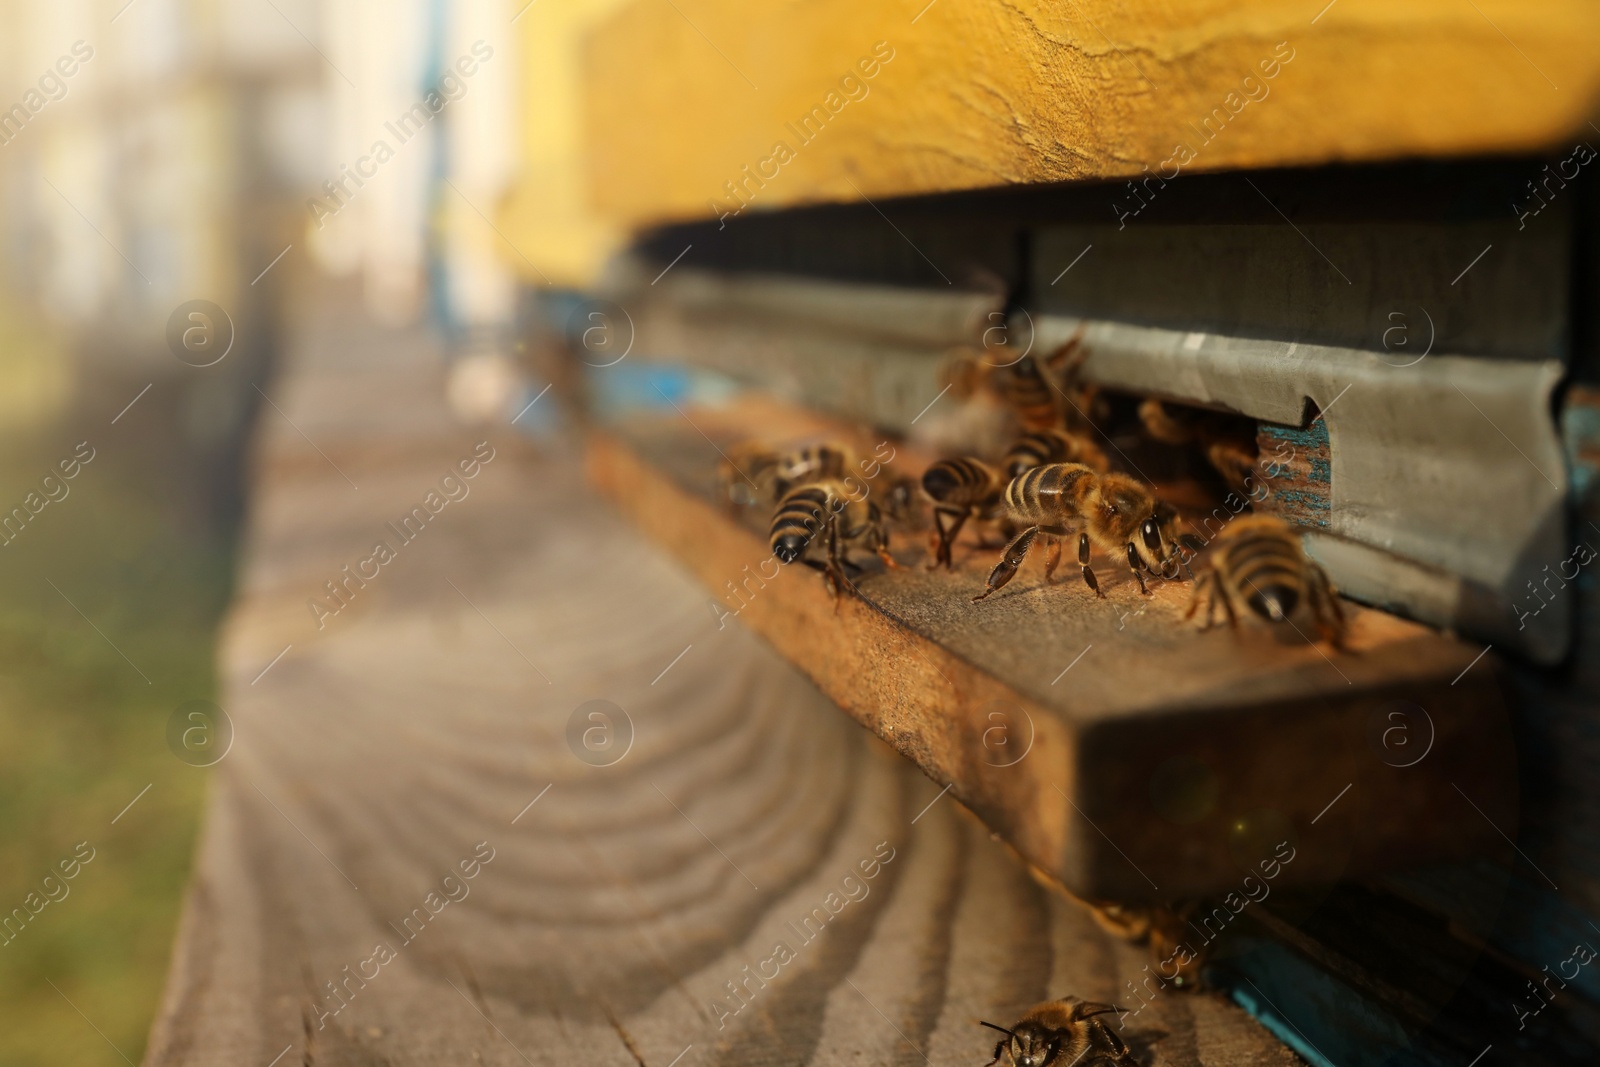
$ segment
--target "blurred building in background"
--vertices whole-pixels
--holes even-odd
[[[0,102],[0,286],[8,296],[9,329],[43,316],[42,328],[64,328],[74,357],[6,367],[5,416],[37,419],[66,401],[73,367],[119,377],[181,372],[166,343],[167,319],[181,303],[205,299],[226,310],[235,327],[237,364],[256,366],[270,348],[269,308],[281,268],[313,265],[335,277],[357,273],[366,308],[390,322],[430,316],[464,347],[502,349],[510,342],[516,302],[511,249],[494,224],[517,168],[516,27],[501,0],[262,0],[245,4],[218,0],[3,0],[0,65],[11,74]],[[231,410],[215,413],[218,425],[233,421]],[[228,376],[206,375],[212,389]]]
[[[0,560],[0,818],[0,890],[13,903],[105,807],[112,816],[154,779],[163,782],[95,846],[116,857],[74,890],[71,918],[30,929],[0,960],[0,999],[13,1009],[0,1033],[0,1064],[121,1062],[106,1041],[138,1060],[167,966],[182,888],[189,876],[203,777],[174,778],[159,727],[182,701],[214,695],[215,630],[230,595],[254,415],[277,418],[275,364],[290,339],[297,297],[316,287],[360,316],[436,328],[461,367],[458,409],[499,419],[524,386],[515,367],[520,258],[497,222],[519,164],[518,39],[530,22],[498,0],[0,0],[0,495],[15,504],[80,440],[99,458]],[[84,1027],[72,1003],[85,1007],[104,1036]]]

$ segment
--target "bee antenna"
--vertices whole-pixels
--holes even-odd
[[[1006,1034],[1011,1037],[1015,1037],[1015,1033],[1011,1030],[986,1021],[979,1020],[979,1025],[993,1029]]]

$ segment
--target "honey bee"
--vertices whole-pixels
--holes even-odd
[[[1087,437],[1060,429],[1048,428],[1025,434],[1016,440],[1007,452],[1002,462],[1006,477],[1014,478],[1032,468],[1053,463],[1080,463],[1103,473],[1108,470],[1109,465],[1102,451]]]
[[[993,380],[1000,394],[1010,407],[1023,427],[1029,431],[1056,427],[1062,422],[1062,413],[1056,393],[1039,364],[1032,356],[1025,356],[1006,366],[997,368]]]
[[[933,503],[934,537],[934,558],[928,569],[933,569],[940,565],[951,566],[951,548],[960,530],[969,517],[991,518],[999,504],[1007,480],[994,468],[976,459],[962,457],[942,460],[930,466],[921,479],[924,492]]]
[[[1127,1011],[1120,1007],[1069,997],[1036,1005],[1009,1029],[984,1021],[980,1024],[1007,1035],[996,1045],[994,1057],[986,1067],[1138,1067],[1128,1047],[1116,1033],[1096,1016]]]
[[[1036,467],[1011,480],[1005,489],[1003,517],[1019,528],[989,576],[986,591],[972,599],[982,600],[1011,580],[1039,535],[1045,535],[1052,546],[1046,564],[1047,582],[1059,562],[1062,540],[1077,534],[1079,562],[1085,582],[1097,597],[1104,597],[1090,564],[1091,541],[1109,553],[1124,552],[1142,594],[1148,594],[1142,571],[1174,578],[1179,564],[1178,515],[1169,504],[1158,500],[1133,478],[1119,473],[1101,475],[1083,464],[1065,463]]]
[[[854,495],[844,481],[824,480],[797,485],[787,491],[778,504],[770,528],[770,542],[775,559],[784,565],[798,561],[822,572],[835,599],[843,589],[855,590],[846,570],[860,568],[845,557],[845,549],[852,544],[860,544],[875,552],[890,569],[900,569],[888,552],[889,542],[877,505],[863,495]],[[820,548],[826,556],[821,561],[810,556],[811,549]]]
[[[1204,599],[1206,612],[1204,628],[1209,629],[1219,600],[1231,628],[1237,629],[1240,603],[1268,622],[1288,621],[1302,598],[1307,602],[1320,637],[1330,641],[1335,648],[1343,648],[1347,623],[1332,584],[1321,567],[1306,556],[1299,538],[1286,522],[1271,515],[1244,515],[1233,520],[1216,537],[1208,567],[1196,582],[1185,619],[1192,618]]]
[[[854,453],[846,446],[829,443],[818,443],[780,452],[760,441],[746,441],[727,449],[717,467],[717,497],[735,508],[776,502],[790,487],[805,481],[840,478],[850,473],[855,463]]]
[[[1103,472],[1108,465],[1102,452],[1087,438],[1061,429],[1048,428],[1024,434],[1014,442],[1004,456],[999,470],[975,458],[965,457],[943,460],[929,467],[923,477],[923,491],[934,504],[934,558],[928,569],[952,565],[951,549],[967,518],[995,519],[1007,481],[1032,468],[1050,463],[1079,462]],[[1005,536],[1011,536],[1013,529],[1004,529]]]
[[[1206,410],[1167,404],[1156,398],[1148,398],[1139,405],[1139,416],[1146,431],[1154,440],[1171,445],[1200,445],[1209,463],[1223,478],[1230,488],[1243,495],[1249,494],[1248,479],[1254,469],[1259,453],[1254,431],[1242,418]]]

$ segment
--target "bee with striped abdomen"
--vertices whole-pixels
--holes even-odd
[[[934,535],[934,558],[928,569],[933,569],[940,565],[951,566],[951,548],[960,530],[969,517],[992,518],[1005,486],[1005,478],[991,466],[973,458],[960,457],[938,461],[930,466],[922,477],[923,491],[933,503]]]
[[[997,1044],[990,1067],[1137,1067],[1128,1047],[1098,1016],[1113,1013],[1125,1013],[1127,1009],[1108,1004],[1082,1001],[1073,996],[1036,1005],[1009,1029],[987,1022],[980,1023],[1007,1036]]]
[[[1050,542],[1045,578],[1049,581],[1060,559],[1062,540],[1078,537],[1078,557],[1084,580],[1097,597],[1104,597],[1090,564],[1091,542],[1111,554],[1124,552],[1142,593],[1148,594],[1142,571],[1173,578],[1179,565],[1176,509],[1157,499],[1132,477],[1118,473],[1102,475],[1082,464],[1064,463],[1032,468],[1011,481],[1004,492],[1003,517],[1020,529],[989,576],[986,590],[973,600],[982,600],[1010,581],[1040,534]]]
[[[1007,478],[1014,478],[1032,468],[1053,463],[1080,463],[1102,473],[1108,470],[1109,465],[1102,451],[1086,436],[1055,428],[1047,428],[1024,434],[1015,441],[1007,452],[1002,463]]]
[[[888,552],[889,541],[877,506],[864,495],[854,495],[843,480],[823,480],[795,486],[785,493],[777,506],[770,528],[770,542],[775,559],[784,565],[798,561],[822,572],[834,597],[843,589],[855,589],[845,569],[861,569],[844,555],[847,547],[858,543],[875,552],[890,569],[900,569]],[[821,551],[823,558],[817,559],[813,550]]]
[[[1204,599],[1206,606],[1204,628],[1210,628],[1219,601],[1231,628],[1237,629],[1239,612],[1245,607],[1267,622],[1287,622],[1302,600],[1306,603],[1319,634],[1336,648],[1342,648],[1347,624],[1334,588],[1322,568],[1306,556],[1299,537],[1285,521],[1271,515],[1249,515],[1236,518],[1216,537],[1207,568],[1198,579],[1184,619],[1192,618]]]

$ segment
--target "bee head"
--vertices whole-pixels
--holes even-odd
[[[1169,578],[1176,577],[1179,561],[1178,557],[1181,540],[1178,529],[1179,520],[1176,510],[1163,501],[1158,501],[1150,513],[1142,520],[1136,533],[1134,542],[1139,555],[1150,569]]]
[[[1023,1022],[1013,1031],[1009,1046],[1014,1067],[1045,1067],[1056,1054],[1059,1038],[1055,1032],[1031,1022]]]

